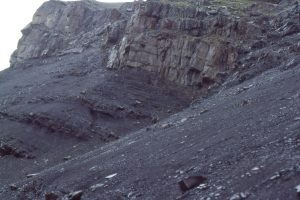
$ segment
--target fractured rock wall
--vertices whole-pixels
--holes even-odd
[[[119,9],[106,8],[99,3],[92,4],[85,1],[64,2],[56,1],[48,1],[39,8],[34,15],[31,23],[22,30],[23,35],[18,44],[18,48],[11,57],[11,65],[13,66],[27,60],[35,58],[40,58],[52,56],[58,56],[71,53],[80,53],[86,49],[93,47],[98,48],[106,41],[106,37],[103,36],[112,31],[108,28],[116,22],[116,26],[121,30],[125,28],[124,16],[117,10]],[[110,38],[112,41],[114,38]]]
[[[67,54],[81,53],[89,49],[101,49],[103,55],[99,56],[100,63],[108,68],[115,69],[129,68],[146,70],[157,73],[162,77],[181,85],[199,88],[205,88],[213,83],[217,86],[235,69],[247,70],[251,68],[254,74],[276,65],[284,65],[291,62],[289,53],[296,53],[289,50],[278,53],[278,49],[288,43],[292,43],[297,38],[286,39],[300,30],[297,20],[298,7],[292,6],[279,5],[289,10],[289,16],[280,16],[283,14],[264,14],[269,12],[280,13],[275,3],[255,3],[242,10],[245,16],[239,16],[231,13],[230,9],[224,6],[216,10],[211,10],[200,4],[194,7],[179,5],[170,1],[160,1],[150,0],[146,2],[137,2],[124,4],[118,8],[106,6],[100,3],[87,1],[69,2],[50,1],[43,4],[34,15],[33,20],[23,31],[23,36],[19,42],[18,48],[11,57],[11,66],[17,66],[29,60],[50,57],[57,57]],[[283,44],[274,43],[275,39]],[[298,49],[297,44],[294,49]],[[279,54],[281,58],[277,59]]]
[[[218,31],[215,27],[211,27],[211,22],[205,13],[191,8],[181,8],[175,7],[169,4],[164,4],[156,2],[149,2],[141,4],[127,25],[126,32],[118,50],[114,49],[111,53],[110,60],[108,64],[109,68],[129,67],[146,69],[147,70],[157,72],[163,77],[182,85],[195,86],[201,87],[215,81],[219,73],[233,68],[237,57],[237,52],[234,46],[222,34],[214,34],[209,32],[214,31]]]

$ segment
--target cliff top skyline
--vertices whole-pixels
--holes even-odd
[[[18,41],[22,37],[21,31],[26,25],[30,23],[35,12],[43,3],[48,0],[28,0],[24,1],[14,0],[8,1],[3,1],[0,14],[0,23],[3,28],[2,28],[0,40],[1,44],[0,55],[0,71],[1,71],[9,67],[9,61],[10,57],[14,50],[16,50]],[[99,2],[128,2],[133,0],[102,0]],[[69,1],[71,0],[66,0]]]

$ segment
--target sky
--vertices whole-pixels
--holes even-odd
[[[47,0],[9,0],[1,2],[0,15],[0,24],[1,28],[0,35],[0,71],[4,69],[9,67],[9,62],[10,56],[17,47],[18,40],[22,37],[21,31],[26,25],[30,23],[33,15],[38,8],[42,3]],[[101,0],[101,2],[127,2],[133,0]]]

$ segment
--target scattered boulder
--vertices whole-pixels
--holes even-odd
[[[10,184],[9,186],[10,190],[15,191],[19,189],[15,184]]]
[[[59,196],[53,192],[47,192],[45,195],[45,200],[58,200],[59,198]]]
[[[67,156],[63,158],[65,161],[69,160],[73,157],[69,156]]]
[[[25,151],[23,150],[18,150],[20,149],[16,148],[9,144],[3,143],[1,143],[0,146],[0,158],[6,156],[14,156],[16,158],[23,158],[32,159],[35,157],[30,155]]]
[[[168,123],[163,123],[165,124],[161,124],[161,128],[165,129],[170,127],[174,124]]]
[[[191,176],[183,180],[178,183],[181,191],[183,192],[181,193],[184,193],[191,189],[192,189],[198,186],[203,183],[203,182],[207,180],[208,179],[202,176]]]
[[[274,176],[270,177],[270,180],[275,180],[280,178],[281,176],[282,175],[278,172],[276,172],[276,174]]]

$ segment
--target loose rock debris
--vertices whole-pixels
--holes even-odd
[[[230,197],[230,200],[240,200],[245,199],[250,195],[248,193],[240,192],[242,193],[237,193]]]
[[[94,191],[99,188],[103,187],[105,185],[101,183],[97,184],[96,184],[90,187],[91,190]]]
[[[31,178],[39,175],[39,173],[33,173],[35,174],[30,174],[26,175],[27,178]]]
[[[116,173],[114,174],[112,174],[105,177],[106,179],[110,179],[116,176],[118,174]]]
[[[68,200],[81,200],[82,194],[83,196],[83,192],[84,191],[81,190],[73,192],[68,195]]]

